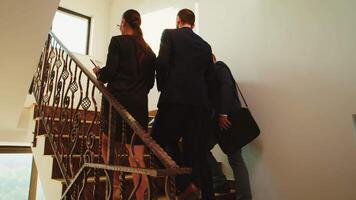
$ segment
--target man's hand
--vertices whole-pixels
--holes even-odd
[[[229,129],[230,125],[231,127],[231,123],[228,119],[228,116],[226,115],[220,115],[218,119],[218,124],[221,130],[225,130]]]

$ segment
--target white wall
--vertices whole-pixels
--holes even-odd
[[[40,58],[41,51],[44,45],[51,22],[60,0],[33,0],[29,1],[15,0],[0,0],[0,7],[0,71],[0,89],[1,93],[0,104],[0,143],[12,144],[16,145],[24,142],[28,142],[26,133],[21,124],[20,119],[23,106],[32,78]]]
[[[262,130],[262,135],[258,140],[244,149],[244,154],[250,171],[253,193],[256,200],[302,200],[331,199],[354,200],[356,196],[355,186],[356,182],[356,138],[353,128],[352,114],[356,114],[356,40],[355,1],[347,0],[314,0],[310,1],[276,0],[232,0],[216,1],[208,0],[184,1],[164,0],[153,1],[143,0],[112,0],[110,28],[118,23],[124,10],[131,8],[138,9],[142,15],[173,7],[180,8],[186,7],[194,9],[197,2],[199,13],[199,32],[212,46],[217,57],[228,64],[241,85],[252,111]],[[110,29],[112,36],[118,30]]]

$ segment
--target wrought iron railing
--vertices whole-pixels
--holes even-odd
[[[151,181],[157,176],[163,176],[165,180],[166,195],[169,199],[173,199],[175,195],[174,178],[176,174],[191,173],[190,169],[180,168],[169,156],[150,136],[147,132],[114,97],[72,53],[68,51],[53,33],[49,33],[47,41],[41,55],[39,64],[36,70],[31,88],[37,103],[36,115],[40,118],[64,179],[66,189],[62,199],[98,199],[97,194],[105,193],[104,199],[111,199],[113,192],[113,172],[120,174],[120,190],[124,189],[128,175],[133,173],[139,176],[139,185],[143,181],[142,177],[146,175],[148,182],[147,199],[155,199],[154,185]],[[148,149],[148,162],[145,169],[130,167],[126,159],[134,153],[131,148],[124,148],[125,144],[118,145],[121,148],[115,148],[115,143],[118,133],[115,124],[121,123],[134,132],[134,137],[139,137]],[[108,158],[105,164],[101,150],[102,146],[100,137],[97,133],[101,122],[99,115],[101,97],[109,103]],[[125,197],[122,191],[121,199],[133,199],[138,186],[137,184]],[[163,164],[165,169],[158,169],[153,163],[156,158]],[[119,121],[114,113],[118,113],[123,120]],[[123,129],[120,134],[126,134]]]

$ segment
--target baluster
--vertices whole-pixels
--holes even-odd
[[[175,181],[175,177],[173,176],[167,176],[166,179],[165,183],[165,187],[166,197],[170,200],[175,200],[176,198],[176,194]]]
[[[127,133],[126,128],[126,124],[124,120],[121,120],[121,140],[120,145],[118,149],[117,158],[118,156],[117,163],[119,165],[123,165],[123,161],[124,163],[126,158],[127,162],[128,162],[128,152],[125,145],[126,145],[126,135]],[[118,174],[119,178],[119,185],[120,195],[120,199],[124,199],[124,191],[126,188],[125,184],[126,182],[125,173],[123,172],[114,172]]]
[[[95,125],[98,131],[99,129],[99,136],[97,152],[98,156],[97,155],[96,162],[99,163],[103,163],[102,153],[101,148],[102,150],[102,146],[101,127],[100,128],[101,120],[100,122],[101,118],[99,115],[98,110],[99,110],[98,105],[100,105],[95,99],[95,90],[96,88],[94,84],[93,83],[92,98],[95,112],[93,122],[95,122],[94,127]],[[94,198],[94,199],[98,199],[99,194],[102,193],[100,185],[100,171],[102,170],[96,169],[95,169],[94,173],[95,181]]]
[[[31,87],[29,93],[34,95],[36,103],[37,103],[36,109],[34,111],[36,117],[40,117],[40,103],[42,99],[43,93],[42,95],[42,91],[44,87],[44,64],[46,59],[47,53],[48,43],[49,39],[48,39],[45,46],[42,50],[41,57],[40,55],[40,60],[36,69],[36,71],[34,76],[32,80]],[[33,133],[33,141],[32,143],[33,147],[37,147],[37,140],[39,124],[41,122],[37,121],[36,122],[38,128]]]
[[[53,48],[52,50],[54,57],[49,61],[51,61],[50,65],[52,66],[50,71],[49,90],[49,95],[47,100],[46,105],[47,108],[49,113],[48,114],[47,120],[48,120],[47,124],[49,124],[49,134],[52,134],[54,137],[52,127],[54,115],[53,109],[51,114],[50,110],[52,109],[49,109],[48,104],[49,106],[51,99],[52,101],[52,108],[54,108],[54,103],[56,87],[56,78],[55,63],[57,59],[58,55],[57,56],[58,52],[57,47],[51,47]],[[52,45],[56,45],[55,41],[53,41],[54,44]],[[53,100],[52,97],[52,93],[53,95]],[[55,59],[54,61],[52,60]],[[53,145],[55,145],[54,143]]]
[[[136,135],[135,135],[134,131],[130,130],[132,134],[130,141],[129,145],[128,143],[128,147],[129,165],[131,166],[133,165],[137,167],[141,167],[139,161],[140,160],[137,160],[135,156],[134,145]],[[138,190],[144,180],[143,181],[143,176],[142,174],[138,174],[132,173],[133,176],[137,176],[137,182],[136,182],[133,190],[131,194],[130,195],[129,199],[135,198],[134,197],[134,196]],[[125,128],[125,133],[126,131],[126,124],[124,120],[121,121],[123,121],[123,125]],[[125,135],[125,139],[126,137],[127,132]]]
[[[41,93],[42,97],[41,96],[40,107],[40,111],[44,118],[45,117],[47,116],[47,112],[46,107],[48,103],[50,98],[49,95],[50,84],[51,78],[50,73],[51,75],[51,63],[54,56],[52,44],[52,38],[50,35],[47,44],[48,45],[47,50],[46,57],[44,63],[43,76],[43,80],[44,86]],[[43,119],[45,124],[47,124],[47,119]]]
[[[112,194],[113,192],[112,193],[113,185],[112,180],[114,180],[110,177],[113,177],[109,174],[111,173],[107,170],[104,170],[105,175],[106,179],[105,194],[106,200],[111,200],[112,198]]]
[[[68,128],[69,122],[69,113],[68,109],[70,101],[70,99],[68,95],[70,88],[66,85],[68,78],[70,84],[70,78],[69,80],[70,73],[68,72],[68,68],[70,68],[69,63],[69,57],[67,53],[65,60],[64,65],[64,66],[61,77],[63,81],[63,86],[61,102],[61,111],[60,115],[62,127],[61,128],[60,136],[61,152],[65,158],[65,166],[67,170],[68,174],[70,172],[69,159],[69,151],[68,144],[70,144],[70,128]],[[64,133],[65,134],[69,136],[65,139],[63,137]],[[68,176],[72,177],[71,175]]]
[[[97,103],[95,99],[95,90],[96,88],[94,84],[92,84],[91,97],[91,101],[93,102],[94,112],[94,116],[91,117],[91,123],[89,128],[88,131],[89,136],[87,142],[87,148],[90,152],[92,156],[92,158],[91,162],[101,163],[100,162],[100,156],[101,158],[100,149],[100,145],[99,147],[99,151],[96,151],[95,147],[96,139],[95,129],[98,125],[97,120],[97,113],[98,109],[97,107]],[[93,190],[92,195],[94,199],[99,197],[98,196],[98,192],[97,191],[99,187],[100,181],[99,174],[96,172],[99,171],[95,168],[93,172],[94,179]],[[95,160],[95,157],[96,153],[98,154]]]
[[[91,147],[92,139],[96,140],[95,139],[95,136],[93,139],[91,132],[93,121],[88,125],[87,126],[87,122],[89,122],[88,117],[88,111],[91,106],[91,101],[89,97],[89,92],[90,84],[89,79],[87,76],[86,87],[85,98],[83,99],[81,104],[83,109],[84,109],[84,115],[83,119],[84,123],[83,132],[83,138],[82,138],[85,148],[84,158],[84,162],[87,163],[93,162],[93,153]]]
[[[79,185],[79,189],[78,198],[76,199],[80,200],[83,199],[83,194],[85,197],[85,189],[87,186],[88,179],[91,171],[93,169],[87,169],[89,170],[83,169],[85,170],[81,173],[83,173],[83,177],[81,183],[77,185]]]
[[[50,45],[51,37],[49,34],[48,37],[46,44],[45,53],[42,65],[43,66],[41,72],[41,84],[40,88],[38,92],[39,92],[37,102],[39,104],[41,104],[43,96],[45,84],[47,77],[45,75],[48,70],[48,65],[47,65],[49,57],[50,52]]]
[[[43,116],[43,117],[47,117],[47,112],[46,107],[48,104],[50,100],[50,96],[49,92],[50,88],[50,82],[52,81],[51,72],[52,71],[51,66],[52,60],[54,57],[54,55],[52,43],[53,38],[50,35],[47,43],[48,47],[47,45],[46,57],[44,63],[43,74],[43,78],[42,82],[44,83],[44,87],[42,89],[41,93],[42,97],[40,97],[41,101],[39,101],[40,103],[40,111]],[[44,122],[42,123],[47,124],[47,118],[43,118]]]
[[[77,116],[80,126],[78,130],[78,136],[79,138],[81,133],[82,139],[79,145],[80,151],[79,150],[80,158],[79,162],[77,165],[78,170],[79,168],[84,162],[84,145],[83,141],[84,135],[84,127],[85,123],[81,118],[79,109],[82,103],[84,90],[83,91],[82,78],[83,73],[80,69],[79,74],[78,80],[80,96],[75,109],[74,115]]]
[[[69,169],[67,164],[68,162],[68,157],[65,157],[66,152],[67,152],[66,148],[67,140],[69,140],[69,138],[64,140],[63,135],[65,134],[69,134],[67,128],[66,112],[67,112],[65,104],[66,99],[69,88],[66,87],[66,83],[69,76],[67,69],[68,55],[65,60],[64,55],[64,51],[62,48],[61,52],[61,56],[62,64],[63,68],[59,79],[60,80],[62,81],[61,88],[57,89],[61,94],[57,95],[59,96],[58,105],[60,110],[59,119],[60,129],[58,137],[59,146],[60,154],[67,170]],[[64,161],[63,159],[64,157],[65,159]]]
[[[148,181],[151,183],[148,186],[148,190],[150,194],[150,198],[153,200],[154,200],[158,199],[157,192],[158,194],[157,187],[155,181],[153,177],[148,176]],[[156,165],[156,161],[155,161],[153,152],[150,149],[149,152],[149,164],[148,168],[153,169],[158,169],[158,166]]]
[[[74,75],[70,69],[71,75],[71,79],[72,81],[69,87],[71,91],[71,96],[70,115],[71,128],[70,131],[70,147],[69,164],[72,178],[75,174],[74,169],[73,156],[77,143],[79,136],[80,123],[80,119],[76,114],[76,110],[74,110],[75,96],[77,95],[75,95],[78,91],[79,87],[77,83],[78,66],[74,63]]]
[[[116,122],[117,124],[117,115],[111,104],[111,102],[109,102],[109,109],[108,134],[108,138],[107,157],[108,155],[107,160],[109,165],[114,165],[115,159],[115,146],[117,135],[116,129],[117,127]],[[110,179],[112,184],[111,186],[113,189],[113,172],[110,171],[109,174],[109,179]],[[109,196],[112,196],[112,190],[111,188],[110,192]]]

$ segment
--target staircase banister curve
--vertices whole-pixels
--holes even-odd
[[[97,89],[101,92],[105,99],[109,101],[112,106],[135,132],[135,133],[153,153],[162,163],[166,168],[180,168],[176,163],[154,140],[142,127],[134,118],[120,103],[108,90],[102,83],[97,80],[94,76],[75,55],[68,50],[65,46],[57,37],[54,33],[50,31],[49,33],[52,38],[57,42],[66,53],[75,63],[80,69],[89,79]]]

